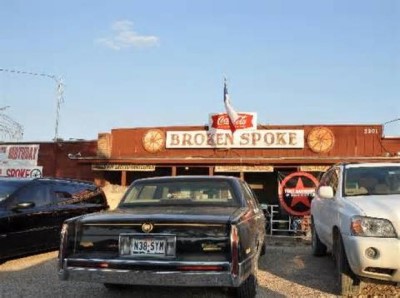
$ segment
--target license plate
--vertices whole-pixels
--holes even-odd
[[[166,247],[166,241],[163,239],[155,239],[149,238],[141,239],[131,238],[131,254],[134,255],[165,255]]]
[[[151,234],[127,233],[121,233],[119,236],[119,255],[123,257],[142,257],[149,256],[165,258],[170,258],[175,257],[176,253],[176,235],[168,234],[161,234],[157,233]]]

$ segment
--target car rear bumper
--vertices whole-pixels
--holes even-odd
[[[400,255],[400,239],[394,238],[357,237],[353,236],[343,236],[344,245],[349,264],[353,272],[357,275],[375,279],[384,280],[399,283],[400,281],[400,260],[398,256]],[[376,250],[377,256],[373,258],[367,256],[366,251],[368,248],[372,248]]]
[[[66,281],[81,281],[101,283],[121,284],[132,285],[176,286],[211,287],[238,287],[248,275],[244,276],[243,268],[244,264],[239,264],[239,272],[238,276],[233,275],[230,271],[189,271],[187,270],[183,271],[154,269],[154,263],[152,263],[153,269],[145,271],[145,267],[133,269],[126,268],[126,261],[124,269],[111,268],[94,268],[71,266],[68,265],[68,259],[64,259],[63,265],[58,274],[60,279]],[[216,264],[206,264],[226,267],[230,267],[229,263],[224,262]],[[190,265],[193,266],[192,262]]]

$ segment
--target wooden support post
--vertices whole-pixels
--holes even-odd
[[[121,184],[122,186],[126,186],[127,184],[127,173],[126,171],[122,171],[121,174]]]
[[[213,176],[214,174],[214,167],[213,166],[209,166],[209,176]]]
[[[177,167],[176,166],[172,166],[172,176],[176,176],[177,172]]]

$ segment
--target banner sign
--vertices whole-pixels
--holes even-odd
[[[267,130],[245,131],[237,131],[233,133],[228,132],[210,131],[166,131],[166,148],[304,148],[304,130],[298,130],[278,129],[276,130]]]
[[[215,172],[273,172],[274,170],[273,166],[265,166],[259,165],[251,166],[231,165],[227,165],[229,166],[215,166]]]
[[[0,165],[16,165],[33,166],[37,165],[39,149],[39,145],[0,145]]]
[[[0,176],[7,177],[31,178],[37,178],[42,176],[43,171],[43,167],[41,166],[19,166],[15,165],[17,166],[0,166]]]
[[[326,172],[328,170],[330,166],[318,165],[303,165],[305,166],[300,166],[300,171],[305,172]]]
[[[92,164],[92,170],[97,171],[155,171],[155,165],[147,165],[127,164]]]
[[[241,112],[237,114],[239,115],[238,119],[234,122],[236,130],[257,130],[257,113],[247,113]],[[229,117],[227,113],[220,113],[216,114],[209,114],[209,130],[231,130],[229,123]]]

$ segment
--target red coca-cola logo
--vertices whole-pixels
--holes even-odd
[[[229,130],[231,129],[229,123],[229,118],[227,114],[218,114],[211,117],[212,121],[212,128],[217,129]],[[253,127],[253,115],[240,113],[238,114],[239,118],[235,121],[234,125],[236,129],[244,129]]]

